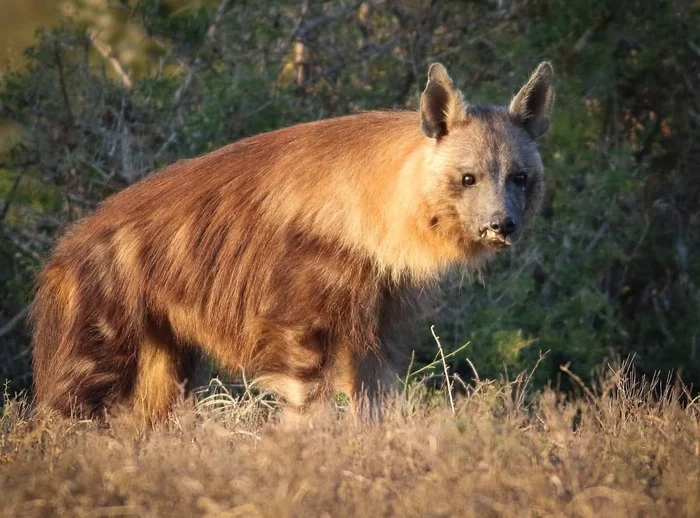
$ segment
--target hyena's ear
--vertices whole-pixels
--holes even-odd
[[[421,128],[425,135],[431,138],[440,138],[447,135],[456,122],[466,119],[466,106],[460,91],[456,89],[444,66],[439,63],[433,63],[429,68],[427,85],[421,97],[420,109],[421,117]]]
[[[548,62],[543,62],[538,67],[529,80],[512,100],[509,107],[509,112],[528,132],[534,139],[541,136],[548,130],[554,100],[553,77],[554,73],[552,65]]]

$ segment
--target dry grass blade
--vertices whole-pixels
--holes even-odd
[[[451,409],[453,416],[455,413],[455,409],[451,379],[450,381],[449,369],[447,365],[444,352],[438,336],[435,334],[434,325],[432,325],[430,329],[433,337],[436,342],[441,360],[444,372],[446,388],[449,399]]]

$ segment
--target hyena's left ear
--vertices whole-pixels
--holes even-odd
[[[456,122],[464,120],[466,116],[466,106],[461,92],[455,88],[453,83],[444,66],[439,63],[433,63],[429,68],[427,85],[421,97],[420,109],[422,130],[426,136],[438,139],[447,135]]]
[[[509,112],[528,132],[534,138],[540,137],[547,131],[550,121],[554,99],[553,79],[554,73],[552,65],[548,62],[543,62],[538,67],[529,80],[512,100],[509,107]]]

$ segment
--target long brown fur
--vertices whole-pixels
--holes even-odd
[[[382,384],[388,387],[401,360],[401,332],[414,317],[424,292],[451,265],[478,261],[490,253],[490,248],[467,232],[469,226],[455,203],[461,188],[454,184],[465,156],[481,159],[521,149],[526,168],[540,175],[542,164],[519,116],[504,109],[472,110],[463,105],[461,114],[450,113],[440,126],[451,133],[430,139],[420,128],[428,115],[415,112],[373,112],[303,124],[248,138],[196,159],[181,161],[107,199],[94,213],[75,224],[59,242],[38,279],[38,289],[33,307],[35,399],[40,406],[90,416],[125,405],[146,420],[164,416],[192,374],[196,348],[201,348],[232,373],[242,369],[304,413],[334,392],[343,391],[353,396]],[[524,213],[528,219],[538,209],[541,181]],[[509,150],[498,148],[500,140],[510,144]]]

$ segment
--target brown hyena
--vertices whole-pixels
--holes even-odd
[[[33,308],[35,393],[38,406],[91,417],[121,406],[147,421],[163,417],[192,373],[197,348],[206,352],[228,371],[252,374],[260,385],[278,394],[293,409],[304,414],[338,391],[354,398],[366,390],[372,398],[393,384],[402,361],[401,333],[416,317],[422,294],[453,264],[475,264],[517,240],[540,206],[543,190],[543,169],[536,141],[548,127],[553,100],[552,67],[544,62],[507,107],[468,105],[441,64],[431,65],[419,112],[372,112],[307,123],[248,138],[198,158],[179,162],[107,199],[94,213],[75,224],[59,242],[38,279],[38,290]]]

